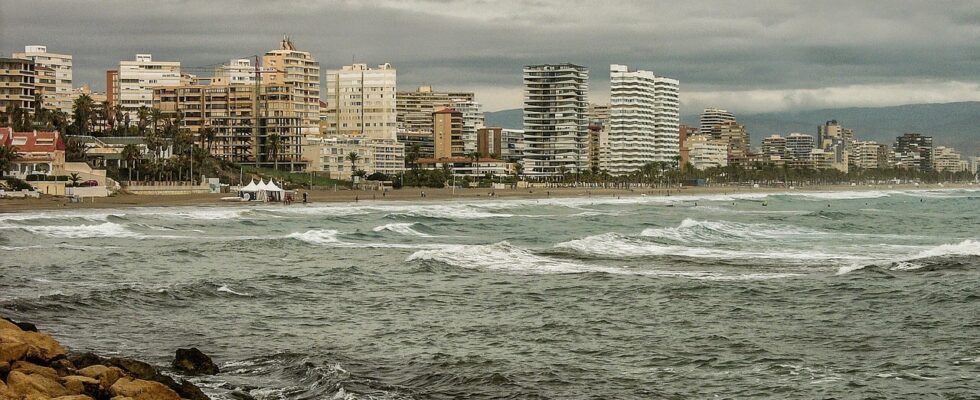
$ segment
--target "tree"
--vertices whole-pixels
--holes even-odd
[[[278,134],[274,133],[268,136],[266,146],[267,144],[267,152],[269,156],[273,158],[274,164],[274,169],[278,170],[278,165],[279,155],[280,151],[283,146],[282,137]]]
[[[76,138],[70,136],[65,139],[65,160],[69,162],[75,162],[84,161],[86,156],[86,145]]]
[[[468,154],[469,158],[471,158],[476,169],[475,172],[476,176],[479,177],[479,160],[482,154],[478,151],[474,151]]]
[[[211,154],[213,142],[216,138],[217,131],[211,126],[206,126],[208,127],[203,128],[200,134],[201,140],[203,145],[202,147],[206,148],[207,152]]]
[[[74,187],[78,187],[78,183],[81,179],[81,178],[78,173],[74,172],[70,174],[69,179],[71,182],[71,186]]]
[[[421,187],[421,181],[419,175],[419,166],[417,161],[420,157],[420,153],[421,149],[419,144],[414,144],[411,148],[406,155],[405,160],[411,169],[415,178],[417,187]]]
[[[354,188],[354,178],[356,175],[357,170],[356,166],[356,162],[361,158],[357,153],[352,151],[348,154],[346,158],[351,162],[351,187]]]
[[[8,171],[12,163],[17,157],[17,148],[14,146],[0,145],[0,176],[1,176]]]
[[[121,157],[126,160],[127,164],[128,181],[132,181],[132,171],[137,159],[138,160],[141,156],[141,153],[138,147],[134,144],[127,144],[123,149],[121,153]]]
[[[88,135],[92,118],[94,102],[88,95],[83,95],[76,99],[73,105],[73,126],[72,133],[75,135]]]

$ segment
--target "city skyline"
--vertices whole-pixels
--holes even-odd
[[[614,63],[628,64],[685,82],[681,97],[682,113],[711,106],[727,108],[736,113],[980,100],[980,85],[974,72],[980,68],[980,61],[969,55],[980,53],[980,16],[969,2],[951,2],[942,7],[909,3],[886,9],[872,5],[826,2],[819,5],[701,2],[695,5],[629,2],[606,8],[579,2],[570,7],[559,7],[547,0],[522,6],[515,2],[418,1],[355,3],[346,2],[262,3],[244,9],[222,1],[188,7],[174,7],[175,2],[99,2],[96,8],[83,2],[48,1],[42,4],[0,1],[0,53],[21,52],[26,45],[46,45],[51,52],[74,55],[75,85],[87,84],[104,91],[104,71],[137,53],[153,53],[155,59],[179,61],[186,67],[210,66],[268,51],[285,32],[293,38],[298,49],[310,52],[326,70],[355,62],[373,65],[389,62],[399,70],[399,87],[408,88],[426,84],[448,89],[474,92],[487,111],[521,107],[521,67],[548,62],[571,62],[599,71]],[[605,74],[593,74],[590,80],[592,102],[608,103],[609,83]],[[206,15],[226,15],[217,20]],[[243,26],[255,28],[243,33]]]

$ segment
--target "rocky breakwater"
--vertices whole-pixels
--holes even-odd
[[[167,375],[163,374],[151,365],[137,360],[116,357],[106,358],[90,353],[68,353],[62,345],[49,335],[38,331],[32,324],[16,322],[0,317],[0,400],[37,400],[46,399],[69,400],[210,400],[198,387],[185,380],[178,381]],[[209,358],[195,349],[189,350],[180,349],[173,365],[194,374],[207,373],[217,373],[217,368]]]

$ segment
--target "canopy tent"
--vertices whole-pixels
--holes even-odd
[[[259,190],[257,185],[255,184],[254,180],[250,180],[249,184],[239,189],[239,197],[244,198],[250,200],[256,200],[257,196]]]
[[[277,186],[272,179],[266,184],[264,189],[265,193],[266,201],[272,201],[279,202],[283,201],[285,191]]]
[[[275,184],[273,180],[271,180],[267,183],[262,179],[256,184],[253,179],[249,184],[239,189],[239,197],[249,200],[256,200],[266,202],[272,201],[275,202],[282,202],[285,198],[286,191]]]

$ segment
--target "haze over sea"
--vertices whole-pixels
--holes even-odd
[[[234,398],[236,390],[261,399],[366,398],[474,399],[766,398],[969,398],[980,392],[980,193],[971,189],[927,191],[876,191],[652,197],[378,203],[44,211],[0,215],[0,314],[33,322],[73,349],[131,356],[166,365],[177,347],[199,346],[223,366],[221,375],[194,379],[217,398]]]

